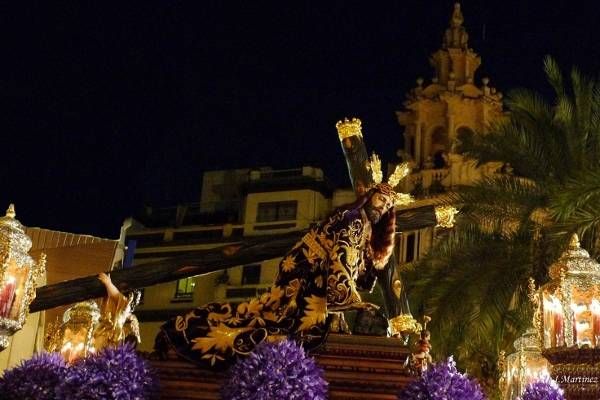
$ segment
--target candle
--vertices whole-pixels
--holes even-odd
[[[12,306],[14,300],[16,289],[16,280],[13,276],[9,276],[6,281],[0,293],[0,317],[9,317]]]
[[[552,338],[553,334],[553,323],[554,319],[553,314],[554,307],[552,302],[545,298],[544,297],[543,306],[543,325],[544,343],[544,347],[548,348],[549,347],[553,346],[553,342]]]
[[[562,307],[560,301],[556,297],[552,296],[553,310],[554,322],[553,320],[554,334],[554,347],[561,347],[564,343],[564,317]]]
[[[548,345],[551,347],[555,347],[563,345],[564,335],[563,327],[564,318],[560,301],[554,296],[550,295],[548,300],[544,300],[545,306],[545,310],[548,310],[548,314],[547,317],[550,325],[549,332],[549,341]]]
[[[560,341],[562,334],[563,322],[562,315],[555,311],[553,316],[554,318],[553,324],[554,328],[554,334],[553,347],[557,347],[560,346]]]
[[[595,347],[600,347],[600,302],[594,298],[591,305],[592,317],[592,335],[593,343]]]

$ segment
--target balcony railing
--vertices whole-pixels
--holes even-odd
[[[448,190],[452,183],[449,168],[442,168],[440,169],[425,169],[412,173],[404,181],[403,192],[410,193],[419,198],[434,196]]]

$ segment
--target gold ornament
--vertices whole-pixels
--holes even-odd
[[[535,280],[530,276],[528,286],[528,297],[534,307],[533,321],[533,325],[537,332],[538,338],[541,343],[542,333],[542,317],[540,297],[538,291],[536,287]]]
[[[455,215],[459,213],[459,212],[455,207],[447,205],[443,205],[441,206],[435,206],[435,212],[437,223],[436,227],[447,228],[453,228],[454,224]]]
[[[372,179],[376,185],[382,183],[383,175],[381,165],[381,161],[377,154],[373,153],[370,159],[367,164],[367,170],[371,172]]]
[[[411,314],[401,314],[389,320],[389,324],[392,335],[399,335],[403,333],[420,333],[423,329],[421,324],[417,322]]]
[[[396,187],[400,182],[403,179],[410,173],[410,168],[408,163],[403,163],[398,165],[397,165],[393,173],[389,176],[388,181],[388,182],[392,187]]]
[[[362,138],[362,126],[361,120],[357,118],[353,118],[349,120],[345,117],[344,120],[336,122],[336,129],[337,129],[340,141],[350,137],[355,136]]]

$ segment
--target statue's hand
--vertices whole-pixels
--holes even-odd
[[[103,272],[98,275],[98,278],[104,285],[108,285],[112,283],[110,276]]]
[[[107,296],[109,297],[116,298],[120,296],[123,296],[118,289],[113,283],[109,275],[105,273],[99,273],[98,278],[103,284],[104,285],[107,292]]]

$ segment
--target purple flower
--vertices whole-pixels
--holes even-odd
[[[80,360],[70,368],[62,384],[58,390],[61,399],[112,400],[134,400],[151,399],[158,396],[158,387],[156,378],[145,361],[135,351],[131,345],[126,344],[115,348],[107,348],[96,355]]]
[[[277,399],[300,400],[325,400],[327,395],[327,383],[324,379],[322,369],[318,367],[313,359],[305,354],[304,349],[291,340],[286,340],[276,343],[260,343],[248,357],[239,360],[228,370],[228,377],[221,390],[223,400],[273,400]]]
[[[565,400],[562,389],[560,389],[558,385],[555,381],[550,378],[546,378],[531,383],[526,386],[525,390],[522,395],[521,400]]]
[[[470,380],[466,375],[459,372],[456,368],[456,364],[450,356],[446,362],[442,362],[435,365],[430,368],[418,379],[412,382],[398,394],[398,399],[405,400],[485,400],[484,395],[478,383],[474,380]]]
[[[56,389],[59,384],[65,377],[67,370],[67,366],[61,355],[56,353],[40,353],[35,355],[30,359],[22,362],[19,366],[5,372],[0,381],[0,392],[2,399],[9,400],[35,399],[38,400],[48,400],[61,399],[57,396]]]

